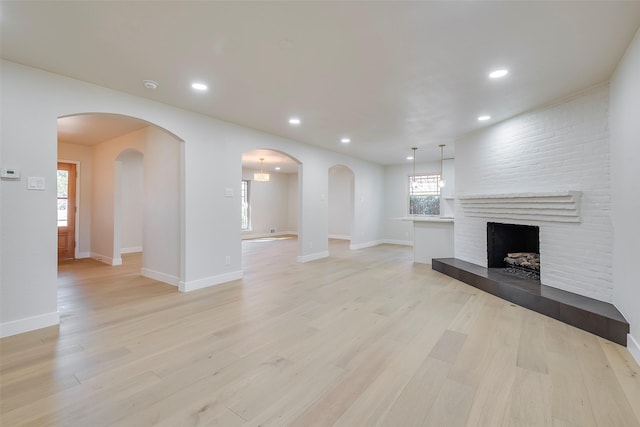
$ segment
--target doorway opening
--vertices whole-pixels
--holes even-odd
[[[57,169],[57,218],[58,240],[58,261],[76,258],[76,253],[77,193],[76,195],[77,182],[76,163],[68,162],[58,162]]]
[[[328,235],[329,239],[344,241],[346,245],[329,245],[330,248],[340,248],[344,246],[348,249],[350,243],[353,235],[354,221],[354,174],[352,170],[346,166],[342,165],[335,165],[329,168],[328,179]]]
[[[183,232],[184,156],[183,141],[159,126],[137,118],[116,114],[88,113],[58,118],[58,159],[76,163],[78,174],[76,193],[78,194],[75,234],[75,258],[90,258],[114,266],[122,264],[122,254],[138,252],[137,256],[141,261],[140,275],[176,286],[183,280]],[[59,222],[64,223],[63,209],[72,202],[66,200],[63,192],[59,192],[58,202]],[[64,240],[59,239],[60,252]],[[73,213],[67,212],[67,222]]]
[[[243,253],[251,252],[252,248],[265,242],[298,240],[300,229],[300,194],[301,188],[300,181],[302,164],[294,158],[283,152],[267,149],[258,149],[242,153],[241,210],[241,230]]]

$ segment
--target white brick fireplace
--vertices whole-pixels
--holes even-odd
[[[541,283],[607,302],[612,301],[612,228],[610,216],[610,157],[608,118],[608,85],[600,85],[566,99],[462,137],[456,143],[456,196],[455,257],[482,266],[487,266],[487,222],[540,226]]]

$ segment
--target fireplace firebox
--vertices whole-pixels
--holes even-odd
[[[487,225],[487,267],[492,268],[521,269],[530,271],[539,278],[540,263],[539,252],[539,226],[534,226],[511,224],[495,223],[489,222]]]

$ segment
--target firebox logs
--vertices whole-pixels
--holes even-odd
[[[508,264],[515,267],[520,267],[536,271],[540,271],[540,255],[536,253],[520,252],[515,253],[508,253],[508,256],[503,259]]]

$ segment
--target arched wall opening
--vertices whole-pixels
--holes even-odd
[[[141,275],[177,286],[184,276],[183,200],[184,188],[184,156],[183,141],[164,129],[146,121],[125,115],[98,113],[85,113],[58,118],[58,158],[73,159],[81,163],[79,221],[79,258],[91,257],[111,265],[122,263],[121,253],[143,250]]]
[[[292,156],[284,152],[277,150],[260,148],[242,153],[241,222],[241,234],[244,242],[258,243],[266,239],[289,238],[296,238],[300,241],[302,174],[302,163]],[[269,174],[269,181],[261,181],[256,179],[260,173]],[[301,253],[301,249],[298,244],[298,257]]]
[[[354,230],[354,194],[355,176],[353,172],[349,167],[342,165],[333,165],[328,172],[328,235],[329,239],[337,239],[351,241]]]
[[[114,225],[113,229],[114,249],[114,259],[121,260],[122,254],[143,252],[144,244],[145,195],[144,188],[144,154],[134,149],[126,149],[116,157],[114,168],[115,188],[114,199]]]

